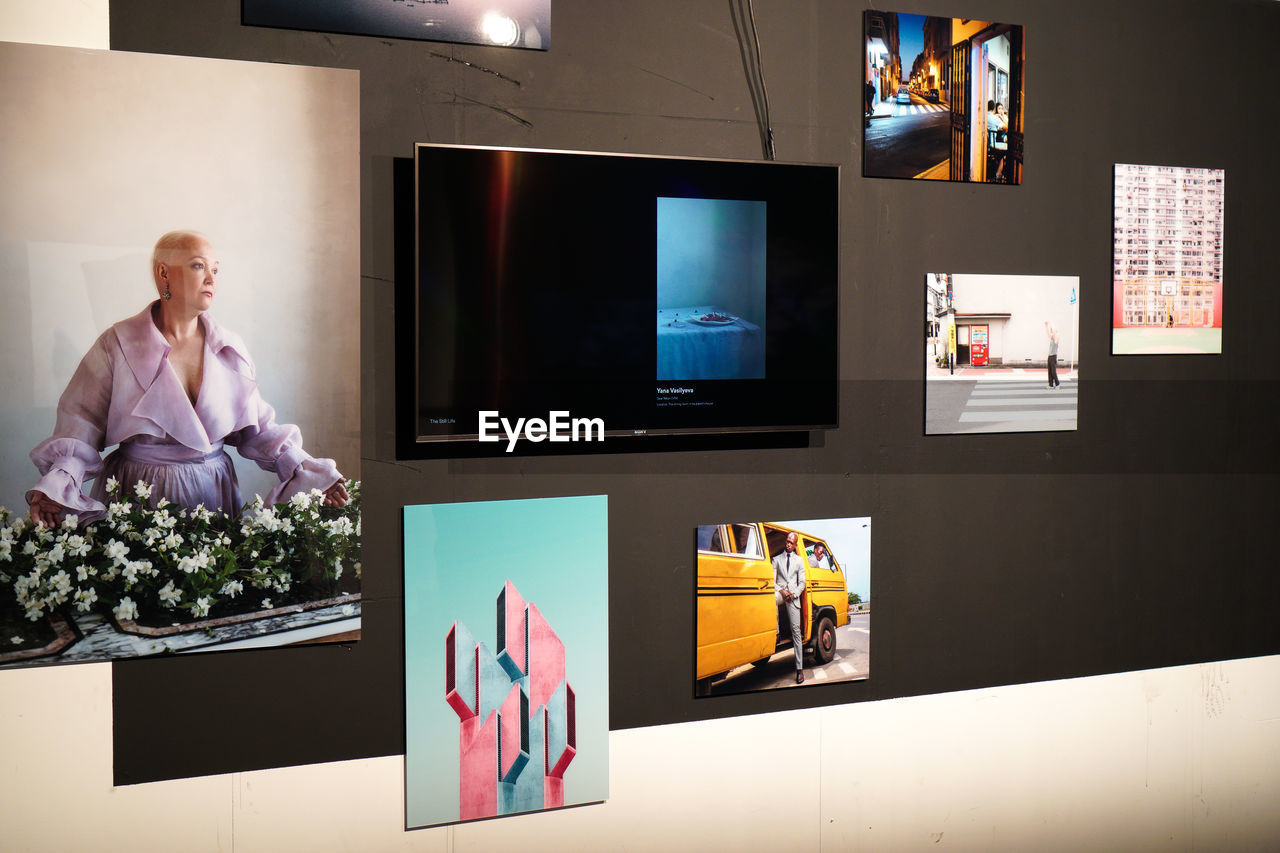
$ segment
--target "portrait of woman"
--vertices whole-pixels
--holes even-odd
[[[147,484],[152,505],[164,500],[188,510],[202,507],[236,517],[243,502],[227,445],[280,479],[263,501],[269,506],[315,488],[323,493],[325,505],[344,506],[348,497],[343,478],[332,459],[313,457],[305,451],[298,427],[277,422],[275,411],[259,394],[254,364],[241,338],[215,320],[210,311],[220,287],[220,259],[211,241],[198,231],[183,230],[166,233],[155,243],[150,269],[158,297],[138,313],[109,327],[83,357],[59,401],[53,433],[30,452],[40,477],[26,495],[32,521],[52,528],[68,513],[84,521],[94,521],[105,513],[106,482],[112,478],[128,487],[139,481]],[[102,451],[116,445],[104,461]]]
[[[0,668],[184,654],[204,650],[359,640],[361,613],[361,334],[359,87],[355,71],[18,44],[0,45],[0,73],[16,82],[0,106],[0,158],[6,176],[0,211],[0,397]]]

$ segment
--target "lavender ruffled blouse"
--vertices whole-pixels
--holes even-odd
[[[151,502],[164,498],[184,508],[200,505],[235,515],[241,503],[234,467],[223,445],[236,446],[242,456],[277,474],[281,481],[263,499],[270,505],[312,488],[326,490],[341,478],[334,460],[310,457],[302,448],[301,432],[292,424],[276,424],[274,410],[259,396],[254,365],[242,340],[205,313],[199,317],[206,335],[202,384],[194,406],[168,360],[170,348],[151,318],[154,302],[140,313],[116,324],[102,334],[82,360],[59,401],[53,435],[35,447],[29,456],[42,476],[26,495],[29,503],[37,489],[88,522],[105,513],[105,480],[113,476],[128,487],[140,479],[152,485]],[[83,491],[86,480],[95,480],[89,497]],[[104,461],[102,449],[119,445]]]

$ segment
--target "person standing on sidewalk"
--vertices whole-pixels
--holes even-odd
[[[1044,324],[1049,341],[1049,347],[1047,360],[1048,374],[1048,386],[1051,390],[1060,385],[1057,375],[1057,357],[1059,341],[1059,335],[1052,325],[1046,320]]]
[[[796,552],[798,537],[794,531],[787,535],[783,553],[773,558],[772,563],[775,575],[775,602],[780,609],[785,609],[790,628],[795,659],[796,683],[802,683],[804,679],[803,670],[803,643],[801,625],[801,598],[805,583],[805,570],[802,560]]]

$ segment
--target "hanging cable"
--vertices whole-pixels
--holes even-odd
[[[758,32],[756,26],[752,0],[730,0],[730,10],[739,44],[740,52],[765,159],[771,160],[775,158],[773,132],[769,115],[768,95],[764,80]]]

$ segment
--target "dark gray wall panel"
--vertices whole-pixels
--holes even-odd
[[[553,50],[543,53],[240,27],[237,0],[176,5],[162,0],[115,0],[111,5],[112,48],[361,69],[365,544],[365,637],[359,644],[114,664],[116,778],[128,782],[403,751],[400,506],[413,503],[603,493],[610,495],[611,726],[619,728],[1085,675],[1280,652],[1280,582],[1271,540],[1280,484],[1275,267],[1277,121],[1268,88],[1280,7],[1272,0],[918,3],[902,10],[1008,21],[1026,26],[1026,170],[1020,188],[862,179],[860,101],[862,4],[817,0],[755,3],[778,160],[842,163],[841,428],[804,449],[400,462],[394,458],[394,272],[392,161],[423,141],[744,158],[762,156],[730,2],[555,0]],[[865,682],[700,700],[693,699],[693,527],[702,521],[851,516],[874,518],[872,676]],[[1080,275],[1082,375],[1078,433],[924,437],[920,342],[922,282],[926,271]],[[1116,161],[1225,168],[1224,348],[1221,357],[1110,357],[1111,166]],[[154,742],[190,743],[190,731],[227,733],[196,751],[157,752]]]

